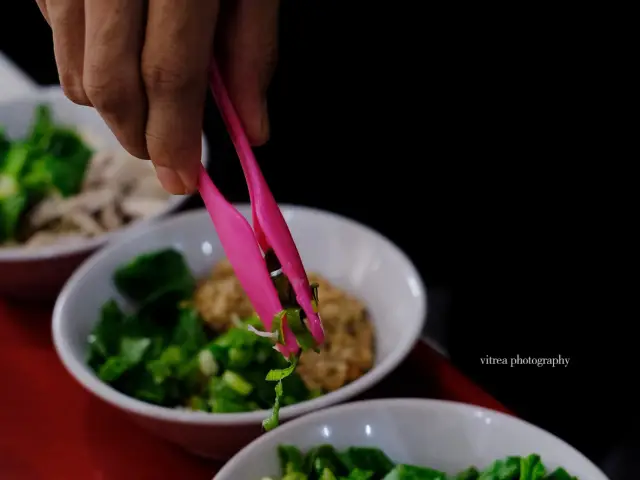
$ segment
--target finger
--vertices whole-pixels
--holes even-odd
[[[149,158],[146,146],[145,132],[147,105],[140,69],[140,59],[144,35],[144,0],[85,0],[85,21],[86,25],[83,79],[84,90],[88,98],[104,119],[125,149],[138,158]]]
[[[250,141],[255,145],[260,145],[267,141],[269,136],[269,125],[266,98],[266,94],[277,59],[277,35],[279,0],[236,0],[229,12],[225,12],[224,31],[219,32],[219,54],[226,85],[234,105],[243,123]]]
[[[46,4],[46,0],[36,0],[36,2],[43,16],[47,22],[48,23],[50,23],[49,20]]]
[[[218,12],[218,0],[182,0],[178,9],[175,0],[155,0],[149,4],[145,42],[142,55],[142,74],[149,104],[146,131],[147,149],[158,173],[158,177],[168,191],[182,194],[195,190],[201,154],[202,117],[207,84],[207,75],[212,53],[213,36]]]
[[[82,79],[84,51],[84,0],[49,0],[46,4],[46,10],[49,22],[53,32],[54,51],[60,82],[66,96],[75,103],[83,105],[91,105],[84,91]]]

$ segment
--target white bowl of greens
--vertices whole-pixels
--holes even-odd
[[[122,238],[93,255],[74,273],[60,294],[53,313],[53,339],[57,353],[70,374],[91,393],[130,414],[141,425],[196,454],[226,459],[263,432],[262,422],[270,416],[277,383],[266,381],[267,372],[288,365],[273,348],[272,339],[259,336],[248,328],[251,316],[224,333],[205,329],[192,304],[195,281],[205,277],[224,254],[207,212],[200,210],[166,218]],[[426,292],[414,265],[396,246],[376,232],[352,220],[331,213],[298,206],[280,206],[308,272],[316,272],[363,301],[368,310],[375,335],[373,366],[362,376],[325,395],[302,383],[295,372],[282,382],[283,395],[280,419],[284,421],[352,398],[389,374],[408,354],[420,335],[426,316]],[[242,205],[238,209],[250,219],[250,206]],[[322,310],[322,289],[318,301]]]
[[[607,480],[606,476],[591,462],[574,448],[548,432],[515,417],[472,405],[437,400],[389,399],[354,403],[327,409],[296,420],[256,440],[231,459],[213,480],[482,480]]]
[[[178,208],[188,197],[168,195],[159,185],[150,162],[140,161],[127,154],[94,108],[75,105],[66,98],[59,87],[48,87],[0,101],[0,272],[0,294],[28,298],[55,296],[64,282],[84,258],[110,238]],[[206,143],[203,137],[203,160],[207,154]]]

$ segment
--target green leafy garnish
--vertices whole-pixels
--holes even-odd
[[[545,478],[545,480],[579,480],[578,477],[570,475],[566,470],[562,468],[558,468]]]
[[[312,335],[303,322],[301,314],[303,311],[298,308],[294,309],[287,309],[285,312],[287,323],[296,337],[296,340],[299,346],[303,351],[310,350],[317,350],[317,345]]]
[[[2,188],[15,188],[14,192],[0,199],[0,241],[6,241],[15,238],[20,218],[27,206],[28,198],[27,193],[20,189],[17,183],[15,186],[4,184],[3,186],[3,181],[10,181],[0,177],[0,196],[2,196]]]
[[[298,357],[294,357],[294,358],[289,366],[283,369],[278,369],[270,370],[267,375],[266,378],[267,381],[280,381],[287,377],[291,375],[295,369],[298,363]]]
[[[506,480],[514,478],[518,479],[520,474],[520,469],[521,457],[511,456],[503,459],[497,460],[485,470],[480,473],[479,480]]]
[[[477,468],[472,466],[465,470],[457,474],[454,478],[454,480],[477,480],[480,474],[480,473],[477,469]]]
[[[250,317],[221,334],[210,331],[191,302],[196,283],[181,253],[173,249],[166,249],[140,255],[117,269],[114,276],[114,284],[121,295],[131,301],[130,309],[121,308],[114,299],[103,305],[99,320],[89,338],[89,364],[100,378],[121,392],[147,402],[168,407],[180,406],[199,411],[226,413],[273,409],[271,424],[277,425],[279,408],[313,398],[322,392],[310,392],[295,370],[296,358],[292,364],[274,349],[274,339],[261,337],[250,331],[249,327],[257,328],[261,325],[257,316]],[[277,382],[275,406],[273,381]]]
[[[253,390],[253,386],[245,379],[241,375],[230,370],[226,370],[222,377],[222,381],[226,383],[228,387],[232,390],[237,394],[243,397],[247,397]]]
[[[544,478],[546,474],[546,470],[543,464],[542,464],[540,456],[535,454],[520,458],[520,480],[540,480]]]
[[[268,381],[276,381],[275,391],[276,395],[271,415],[263,421],[263,428],[267,431],[271,430],[279,425],[279,410],[283,403],[284,399],[283,380],[292,375],[298,363],[299,357],[294,357],[291,361],[290,365],[285,368],[270,370],[267,374],[265,379]]]
[[[271,328],[271,332],[276,334],[276,343],[284,344],[284,330],[285,320],[290,327],[296,338],[298,345],[302,351],[313,349],[317,351],[317,345],[313,337],[304,323],[301,316],[302,308],[288,308],[280,312],[274,317]],[[291,376],[298,364],[299,356],[289,360],[290,362],[289,366],[283,369],[278,369],[270,371],[266,377],[266,381],[277,381],[275,389],[276,395],[271,415],[263,421],[263,428],[268,431],[279,425],[279,410],[283,404],[296,403],[288,401],[289,396],[285,397],[282,382],[286,378]],[[314,398],[314,394],[310,394],[309,399]],[[317,291],[314,295],[317,297]]]
[[[119,347],[119,340],[124,326],[125,316],[116,302],[111,300],[102,306],[100,320],[89,338],[89,363],[95,369],[97,365],[104,362],[111,356],[116,355]]]
[[[301,451],[295,447],[290,445],[279,445],[277,452],[282,473],[285,474],[298,472],[302,472],[304,461],[304,457]]]
[[[42,105],[36,109],[34,121],[28,136],[12,141],[0,130],[0,243],[17,240],[20,224],[29,209],[49,195],[68,197],[80,192],[89,162],[93,152],[83,141],[76,132],[68,128],[59,126],[54,123],[48,106]]]
[[[279,445],[277,452],[281,473],[281,480],[297,479],[304,480],[475,480],[483,479],[490,480],[580,480],[571,476],[562,467],[547,476],[546,469],[538,455],[533,454],[522,457],[513,456],[497,460],[481,472],[473,466],[454,475],[449,475],[442,471],[428,467],[400,463],[396,464],[380,449],[367,447],[352,447],[342,451],[338,451],[330,445],[318,445],[304,453],[293,445]]]
[[[27,207],[28,199],[28,195],[21,181],[27,160],[29,155],[29,151],[27,147],[21,144],[15,144],[9,147],[3,157],[2,165],[0,167],[0,242],[2,242],[15,239],[20,219]]]
[[[167,249],[160,251],[140,255],[127,264],[118,268],[114,275],[114,282],[119,291],[131,300],[139,302],[147,302],[161,299],[167,292],[176,291],[185,298],[189,298],[195,287],[195,281],[181,253],[173,249]]]
[[[11,144],[2,127],[0,127],[0,171],[3,167],[6,156]]]
[[[276,392],[275,401],[270,416],[265,419],[262,424],[263,428],[267,431],[269,431],[275,428],[279,425],[279,411],[281,406],[283,395],[283,389],[282,382],[278,381],[275,388],[275,394]]]

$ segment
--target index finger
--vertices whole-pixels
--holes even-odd
[[[163,184],[175,193],[187,193],[196,189],[201,150],[201,135],[203,110],[207,87],[208,70],[212,55],[213,40],[219,5],[218,0],[155,0],[149,4],[145,42],[142,53],[142,73],[148,100],[148,114],[146,126],[147,150]],[[183,192],[178,192],[180,181],[183,187]]]

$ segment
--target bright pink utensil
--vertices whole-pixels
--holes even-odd
[[[297,301],[307,315],[306,323],[316,342],[321,345],[324,341],[324,332],[318,314],[314,311],[311,300],[311,290],[305,270],[287,225],[258,165],[238,116],[231,102],[215,62],[211,70],[210,84],[214,97],[228,130],[240,160],[247,183],[251,202],[253,229],[242,215],[224,197],[212,182],[205,169],[201,167],[199,179],[199,190],[215,227],[224,250],[241,284],[266,330],[270,331],[273,319],[282,309],[278,294],[269,274],[263,254],[272,249],[282,266],[282,270],[294,289]],[[279,345],[279,349],[286,357],[299,351],[295,336],[284,320],[284,345]]]

